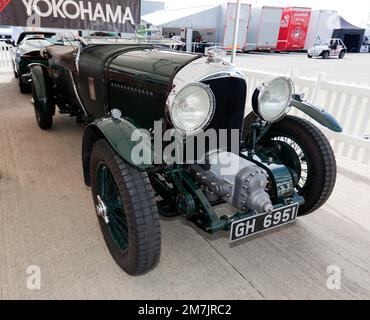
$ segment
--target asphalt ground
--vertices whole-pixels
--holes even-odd
[[[236,65],[243,68],[249,68],[263,71],[289,74],[292,70],[296,75],[306,77],[316,77],[321,73],[326,73],[329,79],[342,82],[346,82],[366,86],[370,86],[370,53],[348,53],[343,59],[333,58],[325,60],[321,58],[315,58],[309,59],[305,53],[251,53],[249,54],[237,54],[235,61]]]

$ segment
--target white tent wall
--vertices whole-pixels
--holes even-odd
[[[197,32],[199,33],[202,39],[202,41],[209,43],[215,43],[216,41],[216,29],[200,29],[197,28],[193,29],[193,35]],[[162,35],[165,37],[169,37],[171,33],[172,34],[180,36],[185,37],[185,29],[179,28],[173,28],[163,27],[162,30]]]
[[[181,9],[173,9],[157,11],[142,17],[142,21],[157,27],[161,28],[164,36],[169,36],[170,32],[181,36],[182,39],[186,41],[187,51],[192,49],[192,39],[195,31],[199,32],[203,41],[215,43],[216,39],[219,38],[217,26],[220,20],[221,6],[202,6],[198,7]]]
[[[142,20],[156,27],[175,28],[186,28],[191,27],[194,29],[216,29],[219,21],[220,11],[221,10],[220,6],[203,6],[199,7],[180,9],[161,10],[150,14],[142,16]]]
[[[315,10],[311,12],[311,16],[306,38],[305,47],[306,50],[314,46],[315,42],[318,40],[329,40],[332,36],[334,29],[338,28],[338,15],[337,11],[329,10]]]

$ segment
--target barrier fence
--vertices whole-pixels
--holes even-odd
[[[316,78],[303,78],[292,73],[284,76],[290,76],[294,81],[297,93],[304,93],[307,100],[331,113],[339,122],[343,128],[343,133],[335,133],[319,125],[320,128],[329,139],[336,154],[364,164],[370,164],[370,141],[364,138],[370,134],[370,87],[346,84],[332,81],[328,79],[326,74],[321,74]],[[253,70],[243,69],[244,74],[247,78],[248,88],[247,105],[250,105],[251,98],[254,88],[265,79],[280,74],[275,74]],[[290,114],[298,116],[310,121],[315,122],[296,108],[292,108]]]
[[[0,42],[0,72],[6,73],[12,71],[11,58],[11,50],[12,46],[9,45],[4,42]]]

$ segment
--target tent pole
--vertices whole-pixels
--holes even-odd
[[[236,52],[237,41],[238,35],[239,24],[240,12],[241,4],[241,0],[237,0],[237,8],[234,27],[233,42],[232,52],[231,59],[231,63],[234,63]]]

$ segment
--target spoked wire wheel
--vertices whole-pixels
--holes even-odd
[[[106,224],[113,241],[121,250],[126,251],[128,247],[128,240],[129,242],[127,222],[122,200],[120,196],[118,188],[111,172],[103,163],[98,167],[96,180],[97,184],[97,202],[96,209],[97,213],[103,220]]]
[[[277,154],[282,163],[295,172],[296,178],[295,188],[298,194],[304,198],[305,203],[300,206],[298,215],[304,215],[312,212],[316,210],[324,204],[332,193],[336,180],[336,163],[334,154],[329,142],[322,132],[313,124],[303,119],[292,116],[286,116],[280,121],[273,123],[265,135],[259,143],[262,151],[277,144],[278,148]],[[252,112],[244,119],[244,124],[243,139],[247,139],[250,125],[256,120],[256,116]]]
[[[284,163],[285,162],[290,162],[297,174],[297,179],[295,187],[298,193],[305,187],[307,181],[309,168],[310,166],[308,162],[308,158],[305,153],[301,146],[291,137],[281,135],[279,136],[275,136],[271,137],[271,141],[275,142],[279,146],[280,150],[288,151],[287,156],[288,155],[293,158],[289,159],[285,159]],[[289,152],[287,149],[290,148]]]
[[[107,246],[116,263],[124,270],[131,275],[139,275],[145,273],[156,265],[160,258],[161,240],[159,216],[154,193],[146,172],[140,171],[126,163],[112,148],[106,140],[102,139],[95,142],[91,153],[90,166],[90,173],[92,194],[100,226]]]

